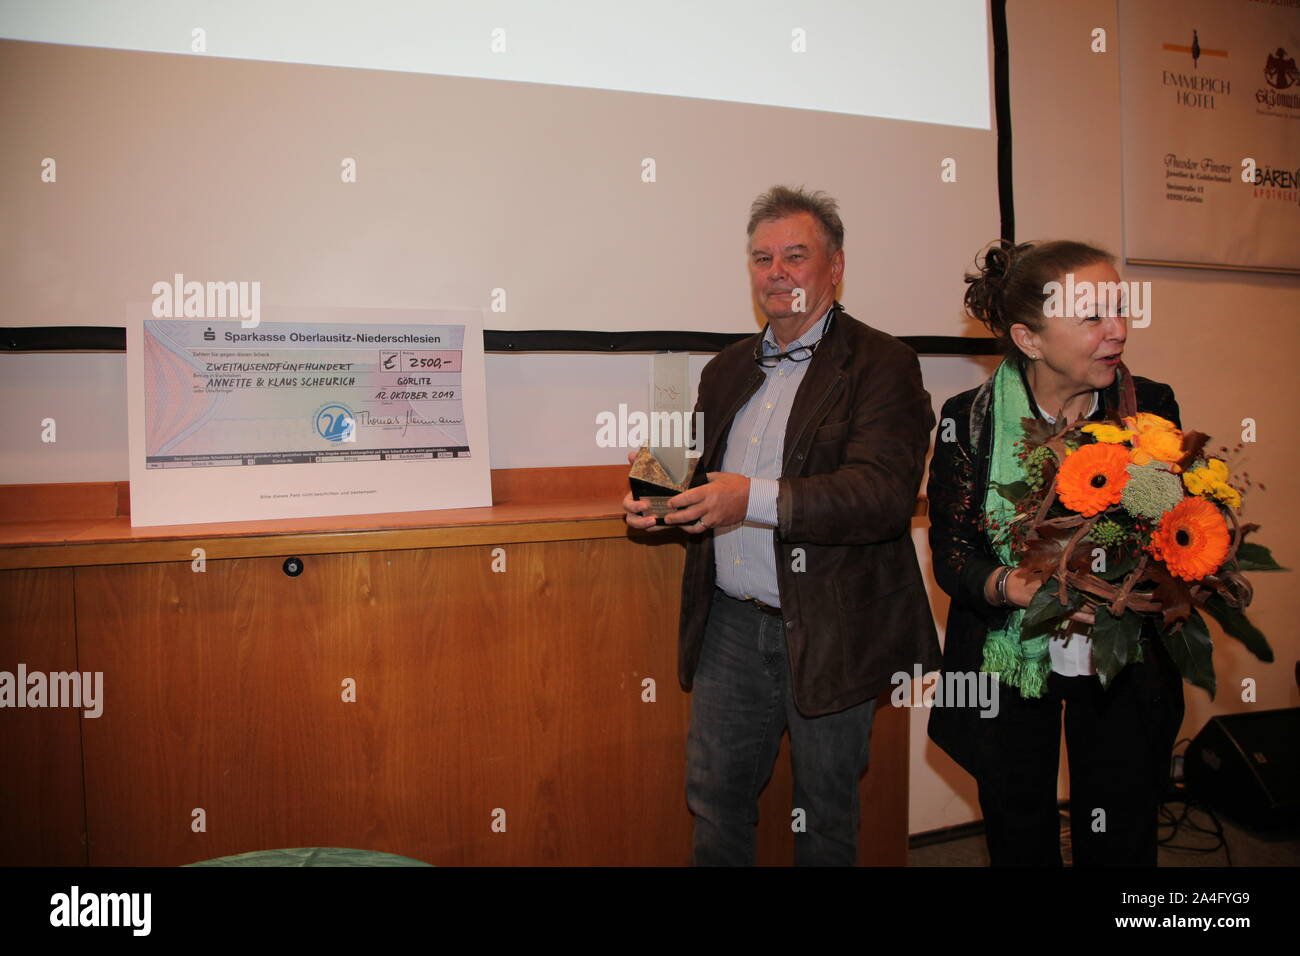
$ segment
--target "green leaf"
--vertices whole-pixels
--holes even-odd
[[[1040,625],[1056,620],[1072,612],[1079,599],[1078,593],[1072,590],[1067,590],[1067,599],[1070,603],[1062,606],[1057,599],[1058,584],[1049,578],[1036,592],[1026,610],[1022,622],[1023,632],[1033,632],[1039,630]],[[1034,633],[1028,633],[1030,637],[1038,635]]]
[[[1178,629],[1162,635],[1167,648],[1185,680],[1208,691],[1212,700],[1217,692],[1212,659],[1212,642],[1204,621],[1194,610]]]
[[[991,486],[1006,500],[1014,505],[1028,495],[1030,488],[1026,481],[1020,480],[1007,484],[995,481],[990,481]]]
[[[1240,641],[1261,661],[1270,662],[1274,661],[1274,655],[1265,637],[1248,619],[1242,610],[1232,607],[1218,594],[1214,594],[1205,603],[1204,608],[1220,625],[1226,633]]]
[[[1241,570],[1246,571],[1257,571],[1290,570],[1277,564],[1269,549],[1265,546],[1249,542],[1244,542],[1239,546],[1236,556],[1236,560]]]
[[[1137,553],[1118,553],[1113,562],[1110,557],[1117,552],[1114,548],[1106,550],[1106,571],[1097,572],[1097,576],[1106,581],[1114,581],[1119,580],[1135,567],[1139,559]]]
[[[1094,666],[1104,688],[1108,686],[1129,661],[1140,659],[1138,644],[1142,628],[1142,620],[1136,612],[1126,611],[1117,618],[1106,607],[1098,607],[1095,611],[1095,621],[1090,632]]]

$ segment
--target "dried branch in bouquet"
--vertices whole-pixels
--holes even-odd
[[[1090,531],[1097,520],[1097,516],[1093,516],[1082,521],[1069,540],[1066,546],[1061,552],[1056,575],[1059,582],[1058,595],[1059,602],[1063,605],[1068,604],[1067,583],[1071,573],[1067,567],[1067,562],[1074,553],[1077,546]]]
[[[1137,566],[1124,579],[1110,605],[1111,613],[1117,617],[1129,607],[1134,585],[1140,581],[1146,579],[1146,573],[1149,557],[1144,552],[1139,558]],[[1144,598],[1141,603],[1149,603]]]

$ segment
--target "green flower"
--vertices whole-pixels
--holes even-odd
[[[1087,537],[1091,541],[1106,548],[1118,547],[1128,535],[1126,529],[1117,522],[1108,519],[1100,521],[1093,525]]]
[[[1123,491],[1121,505],[1130,515],[1156,520],[1183,500],[1185,493],[1180,476],[1170,473],[1153,461],[1144,465],[1130,464],[1127,468],[1130,478]]]

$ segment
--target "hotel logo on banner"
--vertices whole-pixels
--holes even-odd
[[[1256,91],[1256,103],[1265,108],[1256,111],[1260,113],[1287,116],[1294,118],[1300,117],[1300,75],[1295,58],[1289,55],[1283,47],[1267,54],[1263,72],[1267,86]]]
[[[1198,31],[1193,29],[1190,44],[1164,43],[1162,47],[1163,51],[1190,55],[1192,71],[1162,70],[1162,84],[1173,89],[1176,104],[1194,109],[1215,110],[1217,95],[1227,96],[1231,94],[1230,81],[1200,71],[1200,62],[1203,57],[1228,57],[1228,50],[1203,47],[1200,42]]]

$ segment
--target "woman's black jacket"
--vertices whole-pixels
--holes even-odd
[[[943,404],[927,488],[930,523],[929,538],[936,581],[951,599],[943,652],[943,671],[978,674],[982,661],[984,637],[989,628],[1004,626],[1009,610],[987,603],[983,589],[990,574],[1001,565],[978,522],[987,486],[992,430],[993,403],[990,377],[982,386],[956,395]],[[929,736],[962,767],[974,775],[979,776],[981,734],[989,732],[994,721],[980,718],[977,707],[933,707],[928,726]],[[1177,402],[1170,386],[1133,375],[1137,410],[1157,414],[1181,427]],[[1095,419],[1116,418],[1120,407],[1120,389],[1117,383],[1103,391]],[[999,693],[1018,693],[1013,687],[1002,685]]]

